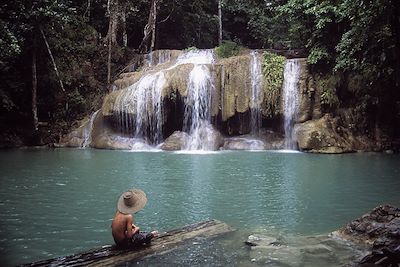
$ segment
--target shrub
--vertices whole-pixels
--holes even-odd
[[[221,45],[215,48],[215,51],[218,57],[221,58],[227,58],[229,57],[238,55],[241,49],[241,46],[234,42],[230,41],[223,41]]]

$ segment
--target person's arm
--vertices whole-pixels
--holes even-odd
[[[134,233],[133,230],[133,223],[132,216],[130,215],[127,216],[126,225],[126,234],[127,238],[131,239]]]
[[[132,222],[132,225],[133,235],[139,232],[140,228],[134,224]]]

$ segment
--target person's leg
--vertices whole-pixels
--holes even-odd
[[[150,244],[152,238],[156,236],[155,235],[153,232],[149,233],[148,232],[144,232],[140,231],[142,232],[137,233],[132,236],[132,244],[135,245],[139,245]]]

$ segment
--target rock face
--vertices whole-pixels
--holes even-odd
[[[329,114],[326,114],[320,119],[309,120],[303,123],[296,124],[294,128],[295,134],[297,138],[299,149],[306,152],[323,153],[333,154],[340,153],[345,153],[359,151],[368,151],[375,150],[376,145],[373,141],[363,136],[356,136],[347,128],[341,124],[338,117],[333,117]]]
[[[309,72],[306,58],[299,60],[301,67],[299,82],[299,88],[301,96],[300,101],[299,113],[297,117],[296,121],[300,123],[313,119],[319,119],[321,116],[321,108],[320,93],[321,89],[317,87],[315,81],[313,77]]]
[[[351,222],[342,228],[333,233],[346,240],[359,244],[367,246],[371,251],[368,255],[348,266],[398,266],[400,263],[400,209],[390,205],[384,205],[376,208],[369,213]]]
[[[325,116],[319,119],[314,120],[310,120],[303,123],[296,124],[294,130],[297,137],[298,145],[300,150],[312,152],[325,153],[336,153],[353,152],[352,147],[348,140],[343,137],[350,134],[344,129],[340,129],[338,126],[337,119],[332,117],[326,114]]]
[[[156,146],[164,140],[163,150],[181,150],[186,138],[182,131],[191,120],[184,117],[195,108],[195,103],[187,101],[191,73],[197,63],[179,60],[186,52],[174,50],[162,50],[146,55],[138,56],[113,85],[114,90],[105,97],[101,110],[93,126],[94,131],[88,136],[88,122],[75,130],[61,140],[63,146],[127,149],[132,148],[133,144],[138,144],[137,138],[142,139],[142,144]],[[252,57],[248,50],[239,55],[224,59],[214,58],[213,63],[202,64],[209,72],[212,82],[210,105],[211,123],[219,132],[213,149],[231,149],[236,150],[259,149],[283,149],[282,137],[275,135],[271,135],[267,132],[283,133],[283,110],[270,119],[263,110],[266,106],[268,89],[264,84],[258,100],[260,104],[262,117],[261,126],[262,134],[256,137],[247,135],[251,132],[251,108],[252,83],[250,77]],[[342,153],[363,150],[377,150],[368,138],[353,136],[350,128],[342,126],[344,118],[321,114],[321,86],[308,71],[307,59],[297,59],[300,63],[300,75],[298,85],[300,96],[299,107],[294,130],[297,136],[298,146],[301,151],[319,153]],[[262,62],[262,53],[258,53],[258,57]],[[221,133],[227,137],[221,141]],[[196,108],[202,108],[203,103]]]

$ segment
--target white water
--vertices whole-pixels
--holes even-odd
[[[200,51],[191,51],[178,58],[179,64],[191,63],[195,64],[189,76],[189,81],[187,91],[187,96],[185,102],[185,109],[183,130],[189,133],[188,141],[185,147],[185,150],[213,150],[214,146],[214,130],[211,124],[211,99],[215,88],[213,79],[209,68],[206,64],[210,64],[215,60],[211,50],[202,50]]]
[[[84,137],[84,141],[81,147],[81,148],[85,148],[90,146],[92,139],[92,134],[94,121],[97,115],[100,110],[98,110],[92,114],[89,121],[87,123],[84,128],[83,133]]]
[[[214,61],[213,49],[206,49],[204,50],[194,50],[186,52],[178,57],[176,65],[187,64],[212,64]]]
[[[154,73],[148,74],[140,78],[140,80],[128,88],[125,93],[119,95],[115,101],[116,109],[120,111],[119,115],[120,127],[122,132],[129,135],[133,135],[134,138],[142,139],[148,142],[157,144],[161,142],[162,140],[163,115],[161,94],[165,81],[164,73],[161,71]]]
[[[156,50],[158,51],[153,51],[145,55],[144,58],[143,66],[149,68],[147,67],[152,67],[158,65],[158,64],[162,64],[171,60],[171,51],[167,50]]]
[[[251,119],[250,124],[251,134],[258,137],[261,126],[261,116],[260,112],[262,99],[263,98],[262,91],[262,80],[261,63],[259,59],[257,51],[252,51],[251,54],[252,59],[251,60],[250,72],[251,78],[251,102],[250,100]]]
[[[163,70],[156,72],[147,74],[143,76],[135,83],[127,88],[124,93],[119,94],[115,102],[115,109],[119,111],[118,117],[121,131],[125,134],[145,143],[160,144],[163,140],[163,120],[162,91],[166,82]],[[202,64],[211,64],[214,60],[212,50],[195,50],[183,54],[179,56],[174,65],[168,68],[168,70],[182,64],[196,64],[189,77],[188,96],[187,104],[193,105],[195,112],[190,114],[196,114],[194,119],[189,118],[185,121],[195,123],[186,127],[188,132],[194,132],[194,143],[190,142],[193,149],[200,146],[198,143],[202,142],[209,134],[207,129],[211,129],[211,125],[206,124],[210,119],[206,113],[210,113],[210,105],[211,93],[206,93],[215,87],[211,81],[211,75],[208,68]],[[166,53],[159,51],[155,51],[146,55],[145,62],[145,67],[151,67],[165,62],[170,60],[170,52]],[[158,53],[158,62],[154,62],[155,57],[153,53]],[[202,79],[205,79],[205,85],[201,85]],[[203,146],[207,147],[207,143]]]
[[[289,150],[293,150],[297,149],[295,137],[293,131],[293,127],[296,117],[298,113],[299,103],[299,90],[298,86],[300,71],[300,65],[298,59],[287,59],[284,70],[283,96],[284,118],[284,123],[285,139],[284,148]]]

